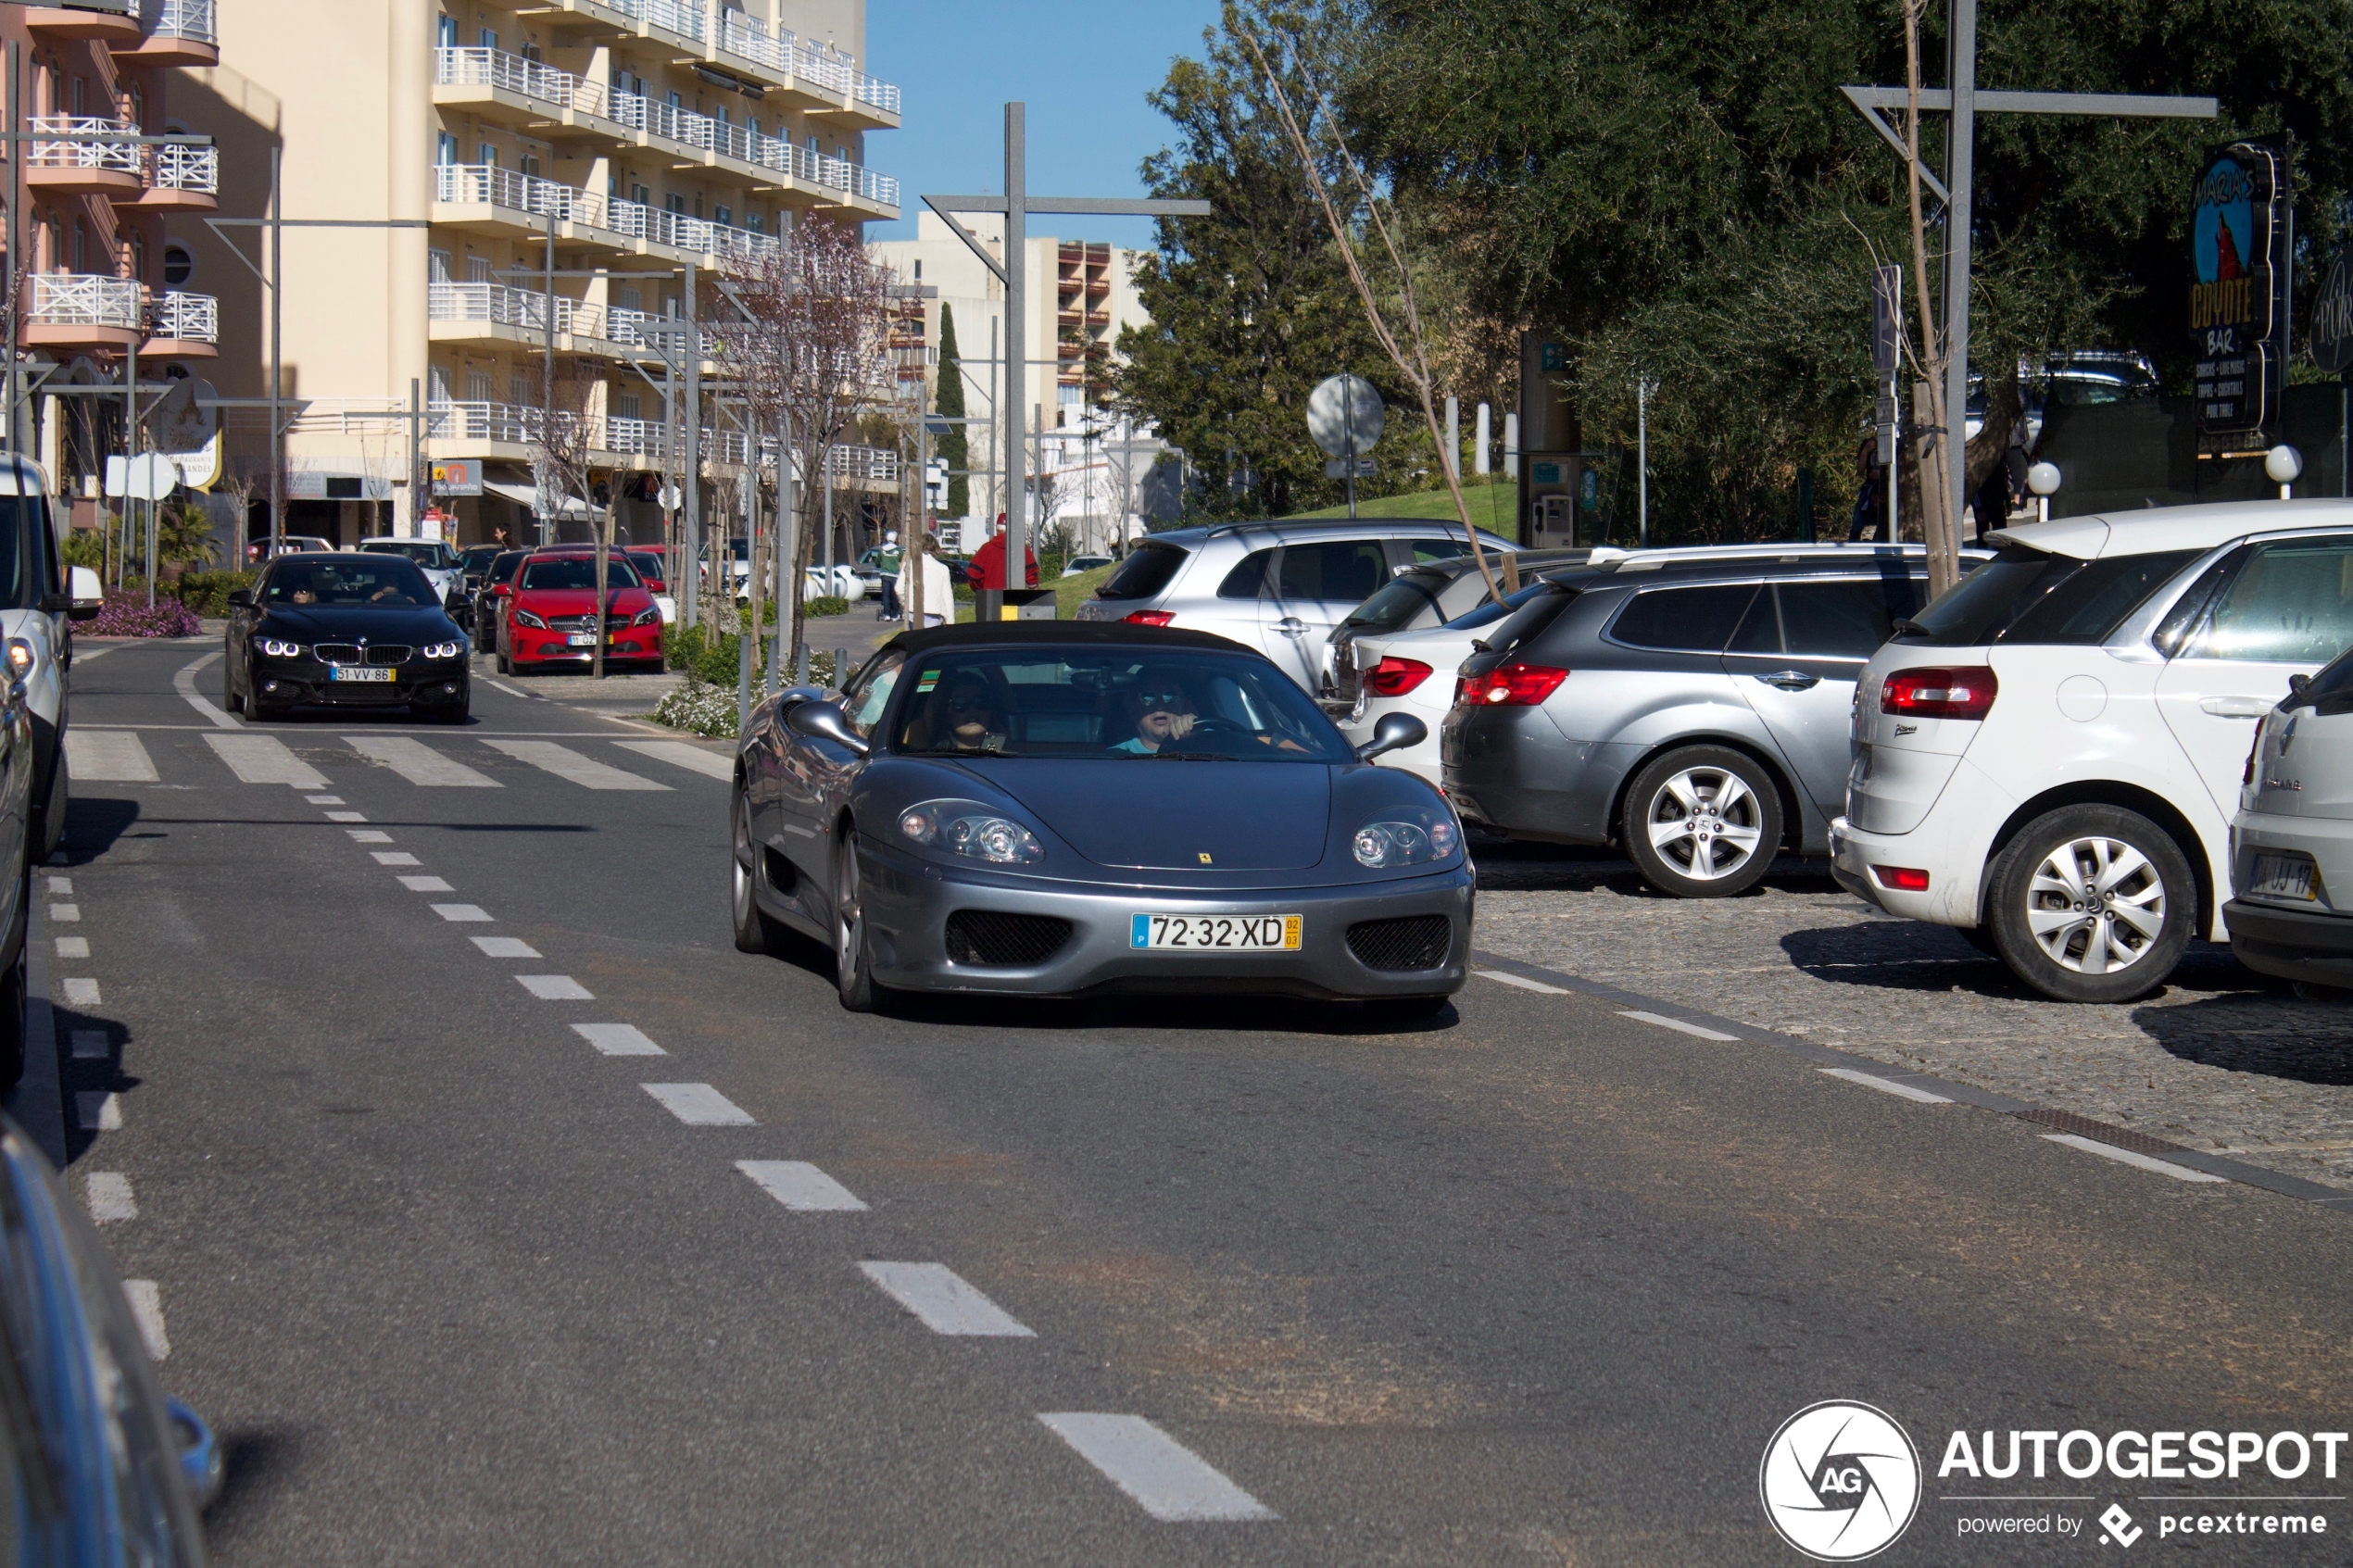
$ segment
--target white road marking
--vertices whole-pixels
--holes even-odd
[[[90,958],[88,938],[78,936],[61,936],[55,939],[57,958]]]
[[[683,1084],[641,1084],[641,1087],[667,1109],[682,1122],[691,1125],[753,1125],[755,1120],[707,1084],[686,1083]]]
[[[552,1000],[594,1000],[593,995],[571,976],[533,974],[515,977],[535,998]]]
[[[391,736],[348,735],[341,737],[358,751],[395,771],[412,784],[427,787],[499,788],[498,781],[447,757],[413,738]]]
[[[475,904],[431,904],[430,909],[446,921],[455,922],[489,922],[494,919]]]
[[[75,1030],[70,1032],[71,1055],[74,1060],[107,1060],[110,1054],[106,1032],[94,1030]]]
[[[241,720],[223,711],[195,691],[195,673],[224,656],[222,650],[217,649],[182,669],[174,677],[174,688],[185,700],[216,727],[233,730],[244,728]]]
[[[76,1094],[77,1119],[82,1130],[100,1131],[114,1131],[122,1129],[123,1122],[119,1096],[109,1091],[83,1091]]]
[[[327,789],[329,782],[311,766],[298,758],[276,736],[266,734],[207,734],[203,737],[243,783],[286,785],[308,791]]]
[[[1278,1516],[1209,1464],[1141,1416],[1085,1412],[1041,1413],[1038,1419],[1154,1518],[1166,1522],[1235,1522],[1272,1520]]]
[[[933,1262],[865,1261],[859,1266],[869,1278],[934,1332],[945,1336],[1033,1337],[1035,1334],[945,1265]]]
[[[396,878],[406,889],[417,892],[449,892],[454,890],[451,884],[445,879],[436,875],[403,875]]]
[[[709,752],[682,741],[618,741],[619,747],[659,760],[671,763],[721,780],[732,780],[734,773],[733,760],[729,755]]]
[[[328,821],[340,823],[356,822],[363,822],[368,820],[363,813],[353,811],[330,810],[324,813]]]
[[[485,684],[499,691],[517,697],[529,698],[532,695],[515,687],[495,680],[487,680]]]
[[[74,1007],[94,1007],[101,1004],[99,982],[94,978],[65,978],[61,982],[66,1002]]]
[[[159,782],[154,762],[136,734],[119,732],[112,733],[69,729],[65,738],[69,777],[75,782]]]
[[[1948,1104],[1954,1102],[1949,1098],[1919,1087],[1849,1068],[1821,1068],[1820,1073],[1919,1103],[1929,1104]]]
[[[152,1280],[125,1280],[124,1285],[125,1293],[152,1360],[159,1363],[168,1359],[170,1349],[161,1306],[159,1286]]]
[[[371,851],[371,857],[376,863],[385,866],[415,866],[421,863],[413,854],[408,852],[391,851]]]
[[[513,958],[536,959],[543,956],[524,941],[513,937],[476,935],[470,940],[486,956],[497,958]]]
[[[627,1023],[574,1023],[572,1027],[599,1052],[609,1056],[663,1056],[667,1053],[635,1026]]]
[[[1739,1037],[1680,1020],[1642,1010],[1621,1010],[1619,1016],[1660,1026],[1708,1040],[1730,1042],[1737,1041]]]
[[[47,878],[48,892],[53,896],[72,897],[74,891],[72,882],[69,877],[52,875]]]
[[[1518,988],[1543,995],[1567,995],[1572,994],[1567,989],[1506,972],[1482,969],[1474,971],[1478,975]]]
[[[393,841],[389,834],[380,830],[371,829],[347,830],[352,840],[358,843],[389,843]]]
[[[2225,1182],[2225,1178],[2072,1134],[2042,1135],[2045,1139],[2112,1160],[2188,1183],[2215,1184]]]
[[[864,1211],[869,1207],[814,1164],[801,1161],[768,1160],[738,1160],[736,1166],[788,1210],[806,1212]]]
[[[515,759],[593,790],[669,791],[668,785],[600,763],[579,752],[551,742],[487,740],[483,743]]]
[[[128,1175],[118,1173],[94,1173],[89,1176],[86,1188],[87,1202],[94,1220],[101,1223],[137,1219],[138,1210]]]
[[[81,918],[78,903],[52,903],[48,909],[49,919],[55,923],[78,923]]]
[[[321,806],[341,806],[346,803],[342,797],[332,795],[308,795],[305,797],[306,803]]]

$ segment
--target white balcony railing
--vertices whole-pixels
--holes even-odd
[[[700,0],[602,0],[611,8],[698,42],[706,38],[706,23]]]
[[[606,90],[601,83],[502,50],[484,47],[445,47],[435,49],[436,83],[447,85],[485,86],[511,92],[561,107],[601,116],[607,114]]]
[[[141,145],[133,140],[120,141],[33,141],[29,163],[35,168],[105,169],[136,176],[142,172]],[[86,136],[120,135],[133,138],[141,133],[136,124],[111,118],[49,115],[31,117],[31,131],[35,134]]]
[[[449,401],[432,404],[427,421],[427,438],[448,442],[493,442],[526,445],[536,442],[545,424],[542,409],[529,406],[477,401]],[[611,416],[585,415],[592,451],[662,459],[669,457],[672,430],[664,420]],[[836,478],[894,484],[900,478],[900,460],[896,450],[838,444],[829,449],[825,467]],[[704,429],[699,432],[699,454],[706,462],[741,467],[749,459],[752,444],[743,432]],[[774,470],[777,445],[772,436],[759,442],[760,464]],[[560,412],[557,417],[559,430],[572,429],[584,416]]]
[[[144,290],[138,282],[107,275],[63,273],[36,273],[31,276],[31,321],[43,325],[103,328],[136,332],[145,329],[145,314]]]
[[[141,6],[143,31],[148,35],[186,39],[210,44],[218,44],[214,0],[143,0]]]
[[[219,303],[215,296],[170,290],[154,297],[146,330],[152,337],[217,345],[219,338]]]
[[[149,157],[146,183],[153,187],[218,194],[220,154],[218,146],[201,146],[174,142],[148,145],[144,150]]]

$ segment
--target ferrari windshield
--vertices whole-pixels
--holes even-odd
[[[330,558],[308,557],[283,558],[273,565],[258,596],[260,602],[271,606],[406,608],[438,606],[440,598],[418,567],[397,555],[344,555]]]
[[[1233,760],[1344,763],[1354,754],[1314,702],[1275,666],[1261,659],[1186,648],[1031,647],[1001,650],[947,650],[914,661],[892,749],[903,755],[1096,758],[1110,761]]]

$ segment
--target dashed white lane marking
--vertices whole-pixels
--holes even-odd
[[[77,1119],[82,1129],[91,1131],[119,1131],[123,1125],[120,1098],[111,1091],[82,1091],[76,1095]]]
[[[1035,1334],[945,1265],[934,1262],[865,1261],[859,1266],[871,1280],[934,1332],[945,1336],[1033,1337]]]
[[[66,1003],[76,1007],[94,1007],[100,1005],[101,998],[99,983],[95,978],[64,978],[61,983]]]
[[[1240,1522],[1271,1520],[1278,1516],[1187,1449],[1141,1416],[1084,1412],[1040,1413],[1039,1421],[1153,1517],[1165,1522]]]
[[[355,822],[363,822],[368,820],[364,814],[355,811],[329,810],[323,814],[329,822],[341,823]]]
[[[166,1361],[170,1352],[170,1345],[167,1335],[158,1284],[150,1280],[126,1280],[124,1284],[124,1291],[151,1358],[156,1362]]]
[[[595,791],[668,791],[671,786],[601,763],[577,751],[551,742],[487,740],[482,743],[526,763]]]
[[[313,794],[305,796],[306,803],[320,806],[341,806],[346,803],[340,796]]]
[[[401,876],[396,878],[406,889],[417,892],[449,892],[455,890],[446,879],[436,875],[421,874]]]
[[[2225,1182],[2225,1178],[2071,1134],[2042,1135],[2047,1140],[2124,1164],[2188,1183],[2215,1184]]]
[[[610,1056],[664,1056],[666,1052],[634,1025],[623,1023],[575,1023],[571,1027],[600,1053]]]
[[[157,783],[159,777],[152,759],[136,734],[125,732],[108,733],[69,729],[65,738],[69,775],[75,782],[113,782]]]
[[[495,958],[537,959],[542,955],[524,941],[513,937],[478,935],[470,939],[484,955]]]
[[[207,734],[203,737],[243,783],[285,785],[307,791],[321,791],[328,788],[328,781],[272,734]]]
[[[182,669],[174,675],[174,686],[179,695],[217,728],[235,730],[245,727],[240,720],[224,712],[196,691],[195,684],[196,673],[224,656],[221,650],[215,650]]]
[[[346,735],[342,738],[358,751],[395,771],[414,784],[428,787],[499,788],[498,781],[447,757],[414,738],[362,735]]]
[[[95,1030],[75,1030],[70,1032],[70,1047],[72,1058],[80,1060],[105,1060],[110,1055],[106,1032]]]
[[[592,994],[571,976],[533,974],[514,977],[536,998],[550,1000],[586,1000],[595,999]]]
[[[1664,1027],[1701,1038],[1716,1041],[1733,1042],[1739,1040],[1737,1036],[1663,1015],[1642,1010],[1621,1010],[1619,1016]]]
[[[1825,1074],[1919,1103],[1928,1104],[1949,1104],[1954,1102],[1949,1098],[1919,1087],[1849,1068],[1824,1068],[1818,1070]]]
[[[488,680],[485,684],[499,691],[517,697],[529,698],[533,696],[515,687],[495,680]]]
[[[102,1223],[137,1219],[138,1210],[131,1182],[127,1175],[118,1173],[93,1173],[88,1179],[86,1189],[87,1203],[94,1220]]]
[[[392,842],[391,834],[381,830],[368,829],[346,830],[354,842],[367,844],[381,844]]]
[[[1571,995],[1567,989],[1521,976],[1513,972],[1492,970],[1478,970],[1473,972],[1481,977],[1500,982],[1515,987],[1543,995]]]
[[[801,1161],[768,1160],[738,1160],[736,1166],[788,1210],[806,1212],[864,1211],[869,1207],[814,1164]]]
[[[450,903],[428,906],[445,921],[455,922],[489,922],[494,919],[477,905]]]
[[[78,903],[54,903],[49,906],[49,919],[57,923],[78,923],[81,918]]]
[[[724,1097],[709,1084],[688,1083],[685,1084],[643,1084],[639,1085],[682,1122],[691,1125],[753,1125],[754,1119]]]
[[[57,958],[90,958],[88,938],[78,936],[61,936],[55,939]]]
[[[733,759],[727,755],[711,753],[680,741],[621,741],[616,743],[619,747],[654,759],[670,763],[721,780],[732,780],[734,773]]]
[[[404,867],[420,865],[418,859],[412,853],[395,851],[373,851],[371,856],[376,863],[388,867],[398,866]]]
[[[52,875],[47,878],[48,892],[53,896],[65,897],[72,897],[74,892],[72,882],[69,877]]]

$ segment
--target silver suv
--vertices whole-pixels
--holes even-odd
[[[1324,688],[1329,633],[1395,574],[1424,562],[1453,558],[1469,552],[1459,527],[1437,521],[1399,519],[1233,523],[1154,533],[1138,544],[1127,558],[1077,611],[1078,620],[1114,621],[1208,631],[1263,652],[1311,695]],[[1516,546],[1483,532],[1480,542],[1491,551],[1510,552]]]

